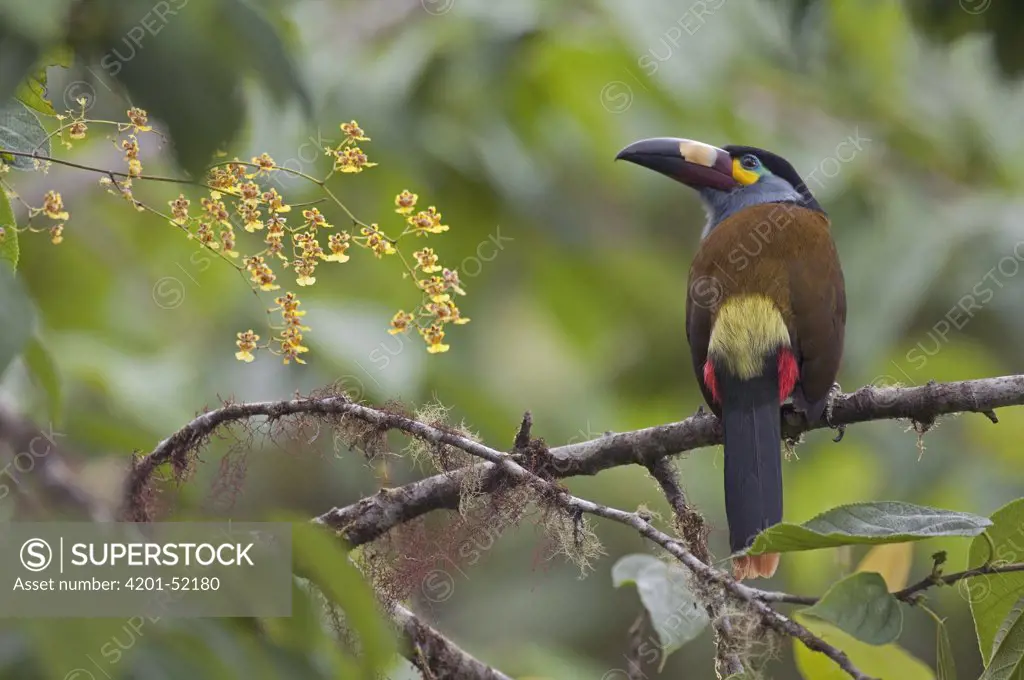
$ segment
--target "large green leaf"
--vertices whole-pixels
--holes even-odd
[[[14,213],[4,189],[0,188],[0,259],[8,262],[12,268],[16,270],[19,260],[19,244]]]
[[[657,633],[662,646],[661,663],[663,664],[670,654],[695,637],[707,626],[709,619],[705,609],[690,589],[686,572],[680,567],[668,564],[651,555],[643,554],[634,554],[621,557],[612,568],[613,583],[616,588],[628,583],[636,584],[641,601],[649,613],[652,625]]]
[[[362,654],[360,660],[366,673],[381,673],[390,666],[396,651],[393,635],[379,608],[374,594],[335,537],[321,526],[297,521],[293,526],[293,563],[296,576],[309,581],[322,593],[329,603],[337,605],[344,613],[346,626],[358,635]]]
[[[37,152],[42,155],[49,156],[51,147],[46,134],[35,113],[19,101],[13,99],[0,106],[0,149],[29,153]],[[14,168],[24,170],[34,170],[34,161],[30,158],[2,154],[4,162]]]
[[[945,536],[976,536],[992,523],[986,518],[971,514],[897,502],[874,502],[845,505],[830,510],[801,525],[782,523],[765,530],[755,540],[748,553],[755,554],[811,550],[845,545],[895,543]]]
[[[902,631],[903,615],[900,604],[890,593],[882,576],[873,572],[857,572],[835,583],[816,604],[802,612],[833,624],[862,641],[874,645],[882,645],[895,641]]]
[[[1020,678],[1024,669],[1024,619],[1021,615],[1024,611],[1024,597],[1016,602],[1001,625],[995,637],[993,653],[980,680],[1016,680]]]
[[[969,601],[974,621],[982,660],[987,663],[994,653],[998,632],[1024,593],[1024,573],[1017,572],[1003,575],[985,575],[965,580],[958,584],[959,590]],[[968,568],[976,568],[991,560],[1008,563],[1024,562],[1024,535],[1020,532],[1024,522],[1024,499],[1018,499],[1004,506],[991,515],[992,525],[986,532],[994,547],[994,554],[986,537],[980,536],[971,543],[968,560]]]
[[[34,306],[13,270],[7,262],[0,260],[0,376],[5,371],[13,359],[21,353],[32,332],[35,314]]]
[[[830,624],[797,613],[794,618],[813,633],[847,654],[853,665],[868,676],[885,680],[934,680],[935,676],[930,667],[896,644],[872,645],[860,641]],[[800,642],[793,639],[796,666],[805,680],[849,680],[849,675],[824,654],[809,650]]]

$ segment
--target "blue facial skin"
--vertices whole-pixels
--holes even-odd
[[[707,214],[708,220],[703,230],[701,238],[706,238],[717,225],[735,213],[752,206],[768,203],[790,202],[801,203],[805,198],[788,181],[773,174],[759,162],[756,156],[748,155],[743,157],[744,169],[759,174],[759,179],[754,183],[725,191],[709,188],[699,188],[699,194]]]

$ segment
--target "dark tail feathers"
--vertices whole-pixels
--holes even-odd
[[[725,460],[725,502],[730,535],[730,546],[733,553],[743,550],[761,530],[782,521],[783,491],[781,464],[781,435],[778,366],[777,353],[765,357],[762,373],[751,380],[740,380],[723,370],[716,373],[721,394]]]

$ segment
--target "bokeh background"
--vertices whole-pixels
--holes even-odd
[[[265,150],[281,164],[319,175],[329,168],[317,145],[341,140],[338,123],[356,118],[373,139],[362,146],[380,166],[331,184],[347,205],[367,222],[390,220],[393,195],[406,187],[440,208],[451,231],[432,240],[443,261],[458,266],[469,294],[459,304],[472,323],[449,329],[450,352],[430,357],[417,337],[396,338],[386,333],[392,313],[419,300],[397,265],[357,251],[349,264],[321,267],[318,284],[307,294],[309,365],[288,367],[265,353],[249,366],[233,359],[235,332],[265,323],[264,305],[233,272],[162,223],[103,193],[94,174],[63,168],[14,178],[28,200],[58,187],[72,216],[60,247],[41,236],[23,238],[21,272],[39,311],[40,337],[55,358],[65,404],[56,428],[79,457],[70,461],[94,494],[115,496],[129,454],[146,451],[201,410],[224,400],[281,399],[337,381],[369,402],[441,403],[490,444],[508,447],[524,409],[533,411],[535,433],[554,445],[682,419],[700,406],[683,329],[686,275],[705,218],[694,194],[658,175],[612,161],[619,148],[642,137],[673,136],[765,147],[790,159],[831,216],[848,287],[847,343],[839,381],[848,392],[867,383],[911,385],[1016,373],[1022,366],[1024,93],[1019,81],[1021,10],[1006,0],[917,3],[617,0],[379,0],[375,3],[298,0],[287,5],[289,43],[313,98],[314,121],[255,86],[247,90],[248,119],[235,151],[245,158]],[[560,557],[547,558],[542,531],[528,521],[493,540],[477,537],[479,560],[439,566],[446,574],[417,593],[412,607],[467,650],[517,677],[598,680],[624,664],[628,628],[641,609],[634,590],[612,588],[610,570],[619,555],[650,550],[639,537],[615,525],[596,523],[606,551],[586,577]],[[903,422],[852,426],[838,445],[824,432],[811,433],[785,466],[786,520],[800,522],[845,501],[902,500],[987,515],[1021,493],[1024,419],[1007,409],[996,426],[981,416],[946,417],[922,439]],[[248,443],[248,476],[233,505],[218,512],[241,520],[284,508],[312,516],[376,491],[375,470],[358,455],[319,439],[299,448],[257,438]],[[726,555],[720,447],[689,452],[678,459],[685,490],[713,525],[712,549]],[[626,509],[645,504],[669,517],[668,508],[647,472],[637,466],[567,482],[575,494]],[[813,595],[857,564],[862,550],[809,552],[787,556],[771,587]],[[107,90],[103,71],[52,71],[50,94],[57,108],[87,95],[92,118],[121,118],[125,105]],[[981,665],[967,603],[952,588],[931,595],[932,607],[947,619],[962,677],[976,677]],[[53,417],[45,396],[16,364],[3,379],[5,403],[38,423]],[[226,442],[214,441],[191,483],[165,490],[180,508],[205,508]],[[710,631],[671,656],[662,677],[713,678]],[[935,657],[935,626],[924,612],[909,611],[900,644],[931,666]],[[98,134],[65,157],[99,167],[121,168],[121,153]],[[934,552],[945,549],[954,568],[965,564],[967,540],[917,543],[912,573],[926,575]],[[173,158],[151,145],[143,154],[147,172],[174,173]],[[159,206],[178,194],[172,186],[138,183],[137,195]],[[401,458],[389,461],[392,486],[427,473]],[[279,188],[293,202],[315,199],[317,188],[285,178]],[[770,677],[796,678],[790,647],[783,645]],[[415,675],[396,667],[394,680]]]

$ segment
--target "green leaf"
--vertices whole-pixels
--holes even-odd
[[[649,554],[631,554],[621,557],[613,566],[612,571],[613,587],[618,588],[625,584],[635,585],[641,571],[650,566],[655,562],[661,563],[661,561]]]
[[[0,235],[0,260],[4,260],[11,264],[12,269],[16,269],[19,261],[19,245],[15,219],[10,202],[4,190],[0,187]]]
[[[27,153],[37,152],[45,156],[50,156],[50,144],[45,131],[35,113],[19,101],[11,100],[0,107],[0,148]],[[30,158],[1,154],[5,163],[16,169],[34,170],[34,161]]]
[[[937,620],[937,639],[936,643],[937,653],[937,680],[957,680],[955,661],[947,627],[943,620]]]
[[[793,617],[814,634],[847,654],[852,664],[867,676],[889,680],[934,680],[935,676],[930,667],[894,643],[880,646],[867,644],[831,625],[797,613]],[[799,641],[794,639],[794,657],[801,676],[807,680],[849,680],[849,675],[824,654],[809,650]]]
[[[1009,680],[1020,677],[1020,673],[1024,667],[1024,619],[1021,615],[1024,610],[1024,597],[1016,602],[1000,626],[994,640],[994,648],[992,656],[979,680]]]
[[[70,67],[73,62],[74,53],[70,48],[63,46],[58,46],[45,54],[33,72],[28,73],[15,94],[15,98],[39,113],[50,116],[55,116],[56,112],[47,96],[48,76],[48,68],[52,66]]]
[[[356,567],[349,561],[349,557],[337,538],[321,527],[307,522],[296,522],[293,526],[293,563],[296,576],[307,580],[316,586],[329,603],[337,605],[344,613],[346,626],[358,635],[362,653],[360,660],[367,675],[385,671],[391,664],[396,651],[393,636],[389,626],[380,612],[375,596]]]
[[[710,623],[706,611],[690,589],[687,573],[680,567],[668,564],[651,555],[635,554],[621,557],[612,568],[612,576],[615,587],[628,583],[636,585],[642,603],[649,613],[652,625],[658,635],[662,648],[661,660],[662,666],[670,654],[697,636]]]
[[[61,422],[63,402],[62,387],[60,378],[51,354],[38,337],[34,337],[29,340],[24,352],[24,360],[34,382],[47,394],[47,408],[50,420],[56,427]]]
[[[960,594],[968,599],[974,620],[981,657],[986,664],[993,654],[999,629],[1024,593],[1024,572],[986,575],[963,580],[957,584]],[[1012,563],[1024,561],[1024,537],[1021,533],[1021,528],[1024,524],[1024,499],[1018,499],[1004,506],[991,515],[992,525],[985,533],[992,542],[992,548],[985,536],[976,537],[969,548],[968,569],[979,567],[989,561]]]
[[[32,332],[35,312],[34,307],[23,286],[8,263],[0,259],[0,376],[22,351]]]
[[[835,583],[815,605],[802,611],[806,613],[833,624],[862,641],[874,645],[882,645],[895,641],[902,631],[903,615],[899,602],[891,595],[882,576],[873,572],[858,572]]]
[[[57,114],[50,101],[46,98],[47,88],[47,70],[45,66],[38,71],[28,75],[17,91],[15,98],[26,106],[42,114],[52,116]]]
[[[942,536],[976,536],[992,523],[986,518],[971,514],[897,502],[875,502],[845,505],[830,510],[801,525],[782,523],[769,528],[759,535],[747,552],[753,555],[767,553],[800,551],[847,545],[895,543],[925,539]]]

